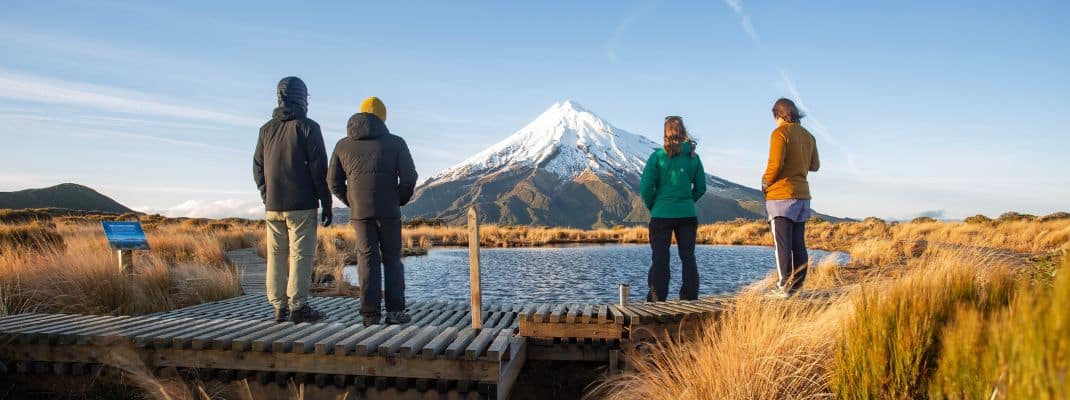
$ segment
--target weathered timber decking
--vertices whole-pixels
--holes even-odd
[[[194,372],[203,379],[226,381],[250,378],[266,383],[291,381],[358,390],[375,389],[378,397],[420,397],[430,393],[463,398],[507,398],[527,358],[590,361],[617,363],[618,349],[628,344],[692,331],[702,322],[719,315],[727,298],[709,297],[694,301],[673,301],[661,303],[605,304],[483,304],[481,330],[472,330],[469,303],[438,301],[412,301],[407,308],[414,321],[404,325],[362,327],[359,321],[359,300],[340,297],[312,297],[311,304],[328,315],[323,322],[311,323],[274,323],[272,307],[267,303],[262,290],[239,297],[146,316],[99,316],[52,314],[22,314],[0,318],[0,363],[8,367],[3,374],[87,375],[106,367],[127,369],[132,362],[152,372],[170,368]],[[240,269],[258,261],[255,251],[235,259]],[[245,281],[255,275],[243,275]]]
[[[246,248],[227,252],[227,257],[230,262],[235,265],[237,274],[241,281],[242,289],[245,294],[262,294],[266,293],[266,260],[259,256],[256,248]]]

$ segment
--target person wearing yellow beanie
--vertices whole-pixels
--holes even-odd
[[[385,122],[387,118],[387,111],[385,105],[378,97],[373,96],[365,99],[360,106],[360,112],[365,113],[371,113],[377,116],[381,120]]]

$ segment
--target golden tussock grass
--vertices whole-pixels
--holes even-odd
[[[59,222],[54,228],[36,223],[0,226],[0,232],[16,231],[20,229],[43,230],[39,237],[59,237],[58,241],[35,239],[38,244],[31,246],[9,241],[0,246],[0,315],[29,312],[137,315],[163,311],[234,296],[240,294],[240,283],[225,259],[225,251],[246,245],[255,237],[245,233],[217,233],[201,229],[187,230],[179,225],[159,226],[146,232],[153,249],[135,253],[133,274],[123,276],[118,269],[116,253],[109,248],[98,223],[84,220],[68,219]]]
[[[806,289],[834,289],[828,302],[766,300],[751,291],[743,291],[718,321],[711,321],[704,333],[684,342],[654,345],[649,352],[628,354],[634,371],[608,377],[589,394],[591,398],[662,400],[666,399],[943,398],[1067,398],[1070,332],[1070,273],[1057,273],[1054,282],[1031,278],[1028,268],[1014,259],[972,248],[930,247],[915,253],[900,242],[889,239],[884,242],[869,241],[852,249],[852,257],[868,257],[867,273],[848,274],[845,268],[829,268],[825,259],[813,267]],[[1070,271],[1070,262],[1064,262],[1062,271]]]
[[[984,224],[960,222],[927,222],[887,223],[874,217],[865,221],[831,223],[813,219],[807,226],[807,245],[811,248],[846,252],[859,243],[869,241],[895,241],[899,242],[920,241],[997,249],[1023,253],[1041,253],[1060,248],[1070,248],[1070,219],[1028,219],[999,221]],[[481,245],[491,247],[511,247],[577,243],[645,243],[649,241],[646,226],[622,227],[586,230],[566,228],[484,225],[481,228]],[[769,222],[740,220],[701,225],[698,229],[698,243],[703,244],[772,246]],[[465,227],[418,225],[404,230],[403,237],[406,242],[430,245],[467,246],[467,231]]]

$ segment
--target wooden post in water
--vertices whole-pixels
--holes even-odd
[[[482,328],[481,284],[480,275],[480,238],[477,212],[474,206],[469,209],[468,215],[469,241],[470,292],[472,329],[478,330]]]
[[[131,274],[133,271],[133,254],[132,250],[117,250],[118,260],[119,269],[122,274]]]

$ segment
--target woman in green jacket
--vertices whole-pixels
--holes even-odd
[[[682,282],[679,299],[693,300],[698,298],[699,281],[695,253],[698,220],[695,203],[706,191],[705,173],[700,158],[695,152],[695,142],[689,138],[680,116],[670,116],[665,118],[663,147],[653,152],[646,163],[641,180],[640,187],[642,198],[651,215],[649,226],[649,239],[652,252],[652,261],[648,276],[649,291],[646,301],[666,301],[670,276],[669,267],[669,252],[673,236],[675,235],[682,264]]]

